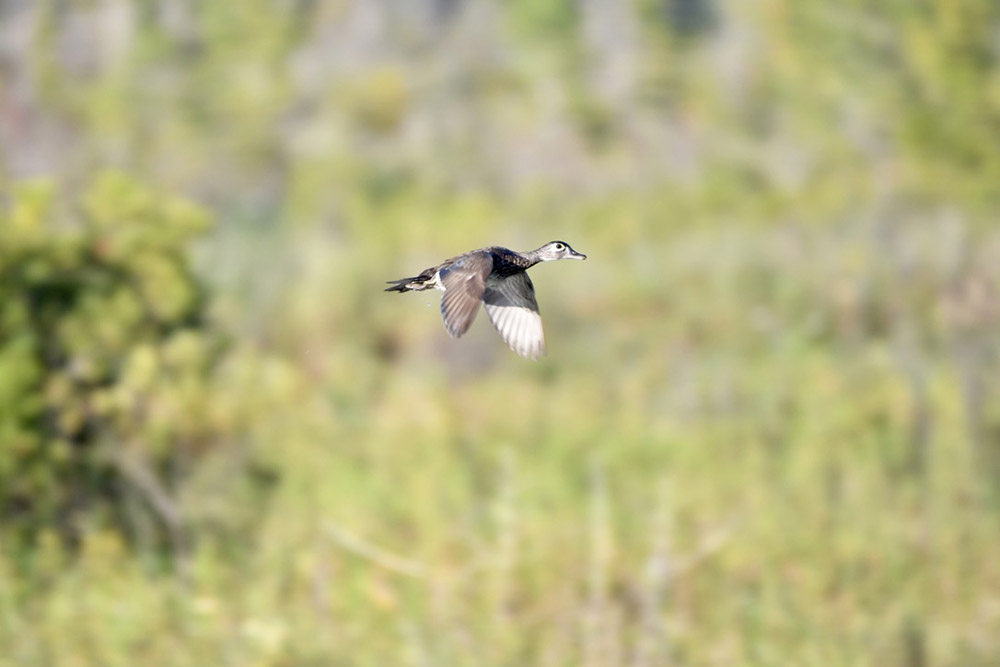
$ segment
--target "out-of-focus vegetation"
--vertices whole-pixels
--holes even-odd
[[[537,0],[279,1],[0,1],[0,660],[15,664],[504,664],[601,665],[720,664],[992,664],[1000,659],[1000,342],[1000,150],[1000,6],[979,0],[705,2],[701,0]],[[551,355],[536,365],[509,353],[483,318],[463,340],[446,338],[433,294],[383,295],[382,283],[481,244],[531,248],[559,237],[591,258],[534,269]]]
[[[127,448],[121,441],[138,440],[161,452],[184,446],[201,431],[198,406],[205,398],[193,396],[206,373],[206,344],[201,334],[200,299],[181,253],[192,231],[205,223],[200,213],[108,177],[93,188],[84,207],[82,228],[65,232],[51,227],[53,193],[46,187],[22,187],[14,195],[10,214],[0,227],[3,336],[0,340],[4,415],[3,487],[7,521],[30,531],[42,523],[66,521],[75,508],[101,511],[88,489],[88,481],[102,476],[107,463]],[[171,388],[171,402],[160,401],[161,382]],[[105,438],[114,452],[95,452]]]

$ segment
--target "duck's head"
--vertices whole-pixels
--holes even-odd
[[[540,261],[550,261],[564,259],[572,259],[583,260],[587,259],[587,255],[577,252],[565,242],[556,240],[558,241],[551,241],[534,252]]]

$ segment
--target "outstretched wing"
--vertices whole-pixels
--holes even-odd
[[[439,271],[439,279],[445,291],[441,303],[441,310],[446,328],[451,336],[460,337],[468,330],[474,320],[483,297],[487,277],[491,272],[493,267],[491,254],[483,253],[474,253],[461,258]]]
[[[482,297],[485,308],[491,321],[509,347],[522,357],[536,359],[546,353],[543,327],[532,282],[526,273],[522,272],[503,279],[491,280],[486,286]]]

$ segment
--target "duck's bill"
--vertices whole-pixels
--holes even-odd
[[[587,259],[587,255],[574,251],[576,250],[571,250],[568,258],[574,259],[585,260]]]

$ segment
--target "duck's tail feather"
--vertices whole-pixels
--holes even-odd
[[[392,286],[385,289],[385,291],[390,292],[394,291],[401,292],[413,291],[414,287],[411,284],[419,279],[416,277],[409,277],[411,278],[398,279],[400,280],[387,281],[387,284],[391,284]]]

